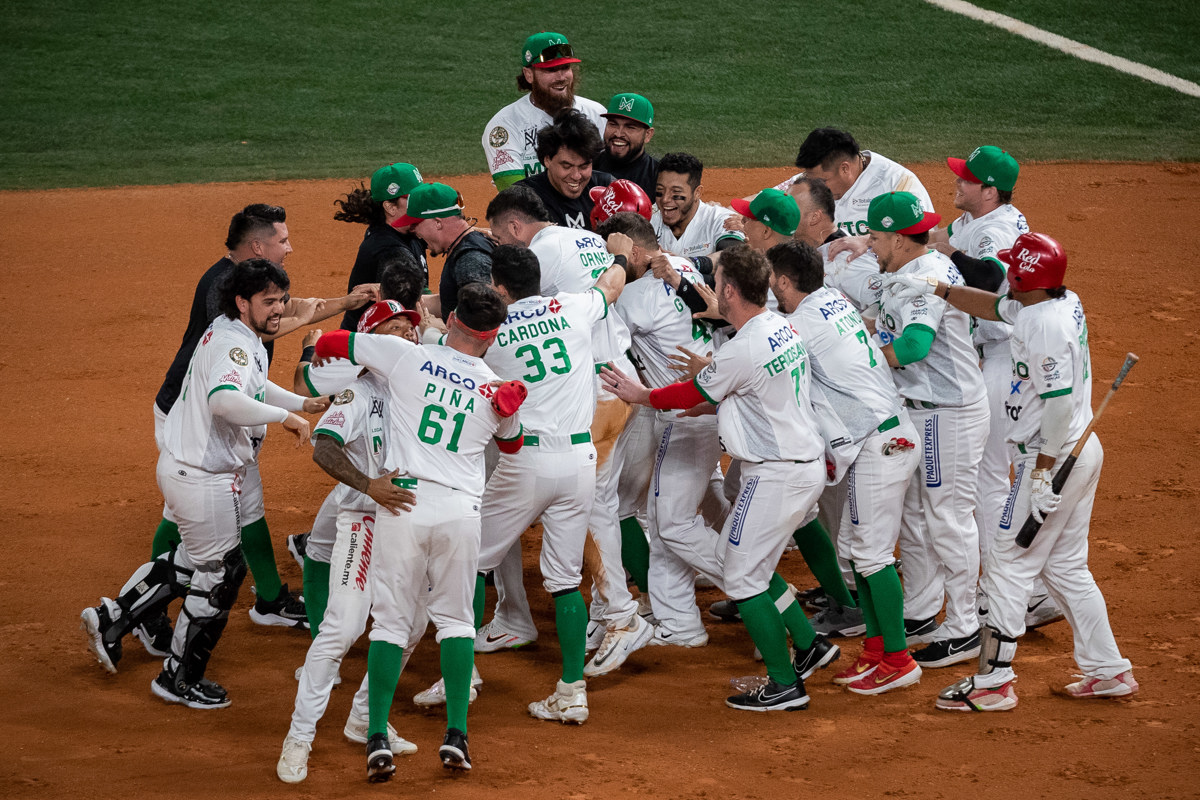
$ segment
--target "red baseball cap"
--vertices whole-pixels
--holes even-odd
[[[383,323],[398,316],[405,316],[415,327],[420,323],[421,317],[417,311],[406,309],[398,302],[393,300],[388,300],[375,303],[360,317],[357,328],[357,333],[369,333]]]

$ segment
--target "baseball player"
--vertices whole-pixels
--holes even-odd
[[[551,123],[555,114],[564,109],[573,108],[583,113],[599,133],[605,126],[603,119],[605,106],[574,94],[578,68],[572,65],[582,63],[575,55],[566,37],[559,33],[543,32],[529,36],[522,47],[520,57],[521,71],[517,77],[518,87],[528,94],[500,110],[487,124],[482,140],[485,159],[497,190],[502,190],[516,182],[542,171],[544,167],[536,151],[538,131]]]
[[[610,174],[615,178],[629,180],[636,184],[648,195],[654,194],[658,169],[658,160],[646,153],[645,148],[654,135],[654,107],[647,98],[635,93],[621,93],[613,96],[610,100],[604,117],[606,121],[603,131],[604,151],[595,159],[594,168]]]
[[[917,461],[917,432],[902,408],[887,362],[853,305],[839,291],[823,287],[824,265],[822,256],[812,246],[794,241],[772,247],[766,254],[772,265],[772,287],[781,307],[809,350],[812,377],[852,436],[838,457],[852,461],[847,471],[845,507],[840,515],[842,528],[838,540],[841,555],[852,564],[866,636],[863,652],[852,666],[834,678],[855,693],[872,695],[920,682],[921,670],[907,650],[903,614],[903,590],[892,560],[900,528],[903,499]]]
[[[371,599],[369,575],[377,511],[376,503],[392,514],[412,511],[413,493],[390,482],[399,472],[383,473],[382,464],[386,461],[387,391],[379,376],[367,370],[339,393],[313,431],[315,463],[340,482],[330,494],[334,520],[334,542],[326,543],[320,526],[316,525],[310,543],[313,556],[306,559],[306,587],[312,582],[307,578],[319,550],[329,550],[325,570],[327,603],[311,627],[316,632],[302,667],[292,720],[277,766],[277,776],[286,783],[297,783],[306,779],[308,758],[319,719],[323,716],[342,660],[350,647],[365,631]],[[359,333],[410,337],[421,317],[393,300],[375,303],[360,319]],[[367,744],[368,686],[365,675],[344,730],[349,740]],[[416,746],[399,737],[389,723],[387,734],[394,754],[415,753]],[[330,564],[337,564],[337,572],[330,575]],[[415,642],[410,642],[405,652],[411,652]]]
[[[900,540],[905,576],[905,614],[915,620],[934,619],[945,595],[946,615],[930,643],[912,655],[922,668],[941,667],[973,658],[979,653],[979,624],[975,603],[979,566],[978,534],[974,514],[976,476],[989,425],[986,393],[970,335],[970,318],[937,297],[904,300],[883,292],[876,324],[893,377],[921,439],[920,461],[906,494]],[[868,212],[869,242],[884,272],[936,277],[946,283],[962,284],[962,277],[948,258],[927,248],[927,233],[941,217],[923,210],[915,194],[891,191],[872,200]]]
[[[445,768],[470,770],[466,722],[473,667],[474,617],[472,602],[480,538],[480,508],[483,491],[483,450],[494,436],[503,451],[521,449],[521,424],[515,413],[526,392],[519,382],[502,383],[481,360],[506,315],[504,303],[491,287],[475,282],[458,292],[458,308],[450,320],[445,345],[417,346],[401,338],[339,331],[322,336],[316,346],[316,356],[343,358],[371,369],[386,381],[389,413],[388,452],[383,469],[401,471],[394,484],[414,491],[418,500],[410,513],[381,512],[375,527],[372,572],[372,625],[368,664],[369,681],[368,780],[387,781],[395,770],[387,730],[387,718],[402,667],[404,649],[427,623],[425,609],[437,628],[446,698],[447,729],[439,754]]]
[[[983,584],[990,603],[977,672],[941,691],[935,705],[944,710],[1003,711],[1017,706],[1013,661],[1035,578],[1040,575],[1072,626],[1075,660],[1084,675],[1057,693],[1075,699],[1128,697],[1139,691],[1129,660],[1120,655],[1111,628],[1104,599],[1087,565],[1088,528],[1103,459],[1101,444],[1091,433],[1060,495],[1051,487],[1054,467],[1074,446],[1091,420],[1091,375],[1087,322],[1079,297],[1063,285],[1067,261],[1060,244],[1044,234],[1026,233],[996,256],[1007,265],[1008,294],[1002,295],[946,283],[933,276],[889,276],[891,292],[919,297],[936,296],[976,317],[1011,323],[1012,394],[1006,402],[1007,438],[1012,448],[1016,477],[984,571]],[[1015,533],[1030,514],[1043,525],[1028,550],[1015,545]]]
[[[659,161],[659,172],[655,190],[657,209],[651,220],[657,238],[664,251],[689,258],[708,255],[745,241],[741,231],[726,229],[725,220],[736,216],[736,212],[718,205],[703,202],[703,165],[695,156],[685,153],[668,153]]]
[[[410,231],[394,228],[391,223],[406,214],[409,193],[422,182],[420,172],[411,164],[399,162],[378,169],[372,175],[369,189],[361,187],[350,192],[342,199],[335,202],[340,208],[334,215],[335,220],[366,225],[366,230],[349,277],[349,289],[359,285],[380,282],[385,259],[398,250],[404,251],[417,260],[427,284],[428,272],[424,243]],[[356,330],[358,322],[367,307],[346,311],[340,327],[349,330]]]
[[[615,180],[607,186],[592,188],[589,192],[594,205],[590,217],[590,227],[594,231],[605,221],[616,213],[631,212],[638,214],[647,220],[651,219],[653,206],[649,196],[637,183],[623,178]]]
[[[208,661],[223,631],[247,569],[240,540],[243,518],[262,518],[261,484],[247,485],[248,467],[255,462],[268,422],[280,422],[303,442],[308,439],[309,423],[293,412],[315,413],[328,407],[328,400],[300,397],[276,386],[267,379],[267,354],[261,337],[278,333],[290,279],[279,265],[261,258],[236,263],[220,291],[221,316],[216,318],[201,339],[187,371],[179,398],[166,418],[156,478],[180,530],[181,545],[140,568],[115,601],[103,597],[100,606],[83,610],[81,618],[91,651],[105,668],[114,673],[120,652],[120,637],[149,614],[159,614],[172,597],[186,595],[162,670],[150,686],[153,693],[168,702],[199,709],[223,708],[231,704],[225,689],[205,677]]]
[[[537,155],[545,169],[519,182],[536,192],[549,212],[551,220],[565,227],[587,230],[593,206],[591,190],[613,183],[613,176],[593,168],[594,159],[603,151],[603,141],[586,117],[581,113],[572,109],[566,109],[556,114],[551,124],[540,129],[537,134]]]
[[[765,309],[770,270],[764,256],[748,248],[725,250],[715,273],[720,315],[737,329],[736,337],[716,351],[714,359],[694,380],[650,390],[618,371],[605,369],[600,373],[612,391],[630,402],[650,405],[658,409],[716,409],[721,446],[729,455],[742,461],[740,490],[724,525],[719,542],[713,542],[723,590],[736,601],[743,620],[767,666],[768,680],[761,686],[726,699],[727,705],[737,709],[763,711],[805,708],[809,703],[801,675],[802,653],[789,651],[786,634],[790,633],[799,649],[805,634],[817,650],[811,628],[783,579],[773,572],[789,537],[815,502],[825,482],[823,450],[809,396],[809,361],[805,347],[789,322]]]

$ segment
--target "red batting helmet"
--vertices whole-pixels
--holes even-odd
[[[369,333],[383,323],[398,316],[405,316],[415,326],[419,324],[421,318],[419,313],[413,310],[405,309],[399,302],[391,300],[374,303],[360,318],[357,327],[357,333]]]
[[[638,184],[626,179],[619,179],[607,186],[596,186],[589,191],[589,195],[594,204],[590,217],[591,227],[594,229],[613,215],[623,212],[633,212],[650,221],[652,204],[648,195]]]
[[[1065,254],[1059,243],[1045,234],[1027,233],[1018,237],[1011,248],[998,253],[999,259],[1008,265],[1007,278],[1011,289],[1018,292],[1026,292],[1038,289],[1054,289],[1063,285],[1067,262]]]

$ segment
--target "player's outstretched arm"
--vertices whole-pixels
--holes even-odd
[[[349,461],[341,444],[331,436],[318,432],[315,438],[313,460],[325,472],[340,482],[360,492],[368,495],[381,506],[393,514],[410,511],[417,501],[415,495],[411,490],[403,489],[393,484],[391,479],[399,475],[398,469],[374,479],[369,478]]]
[[[303,348],[302,355],[293,374],[293,387],[292,391],[301,396],[308,396],[313,394],[305,379],[305,369],[312,361],[315,356],[315,345],[322,333],[319,328],[306,333],[302,343]]]
[[[883,291],[891,293],[892,297],[901,301],[907,301],[923,295],[932,295],[937,296],[956,308],[976,318],[994,321],[1000,321],[995,305],[1001,296],[994,293],[965,286],[951,285],[938,281],[933,276],[923,277],[914,275],[893,273],[885,276],[883,280]]]

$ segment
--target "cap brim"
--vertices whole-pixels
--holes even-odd
[[[606,185],[599,185],[591,188],[588,193],[590,200],[594,203],[598,202],[608,188]]]
[[[914,225],[894,232],[907,235],[913,235],[926,232],[934,228],[941,220],[941,215],[933,212],[924,212],[923,219]]]
[[[398,229],[408,227],[417,224],[424,219],[405,215],[390,223],[392,227]]]
[[[1010,261],[1012,250],[1010,249],[1005,249],[1000,251],[996,255],[997,259],[1006,265],[1012,266],[1012,262]]]
[[[946,160],[949,168],[959,177],[965,180],[975,183],[983,183],[975,175],[971,173],[967,166],[966,160],[958,158],[948,157]]]
[[[750,202],[742,198],[735,198],[731,200],[730,204],[732,208],[744,217],[751,219],[757,219],[751,212],[750,207]]]
[[[644,121],[628,115],[612,112],[607,112],[599,115],[604,118],[617,117],[629,120],[649,128],[651,126],[644,122]]]
[[[572,57],[561,57],[550,61],[535,63],[530,66],[536,69],[547,69],[557,67],[566,64],[577,63],[581,63],[580,59]]]

